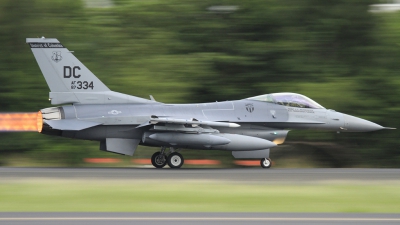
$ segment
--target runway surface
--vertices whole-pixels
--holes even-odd
[[[400,215],[392,214],[355,214],[333,213],[0,213],[0,224],[11,224],[15,225],[24,224],[37,225],[55,224],[60,225],[69,224],[82,225],[90,224],[103,225],[114,224],[118,225],[133,224],[143,225],[154,224],[172,225],[181,224],[203,224],[207,223],[207,225],[228,224],[271,224],[275,225],[288,224],[304,225],[313,224],[350,224],[354,225],[369,224],[400,224]]]
[[[391,181],[396,182],[400,181],[400,169],[277,169],[247,168],[223,169],[164,169],[142,168],[12,168],[0,167],[0,179],[25,179],[29,178],[70,179],[106,179],[110,180],[115,179],[150,180],[176,179],[181,180],[209,180],[239,182],[291,183],[309,183],[330,181],[375,182]]]
[[[362,182],[383,183],[400,181],[400,169],[276,169],[246,168],[224,169],[164,169],[142,168],[6,168],[2,167],[0,171],[0,179],[3,183],[9,180],[42,179],[76,179],[111,180],[116,179],[133,180],[208,180],[222,182],[257,183],[270,184],[317,184],[321,182]],[[329,225],[344,224],[358,225],[365,224],[400,224],[400,214],[342,213],[214,213],[199,212],[195,213],[182,213],[176,212],[164,213],[87,213],[71,212],[67,213],[53,212],[27,213],[15,212],[0,212],[0,224],[9,225],[39,225],[55,224],[59,225],[70,224],[89,224],[103,225],[114,224],[118,225],[133,224],[152,224],[161,225],[198,224],[217,225],[224,224],[264,224],[281,225],[285,224],[292,225],[325,224]],[[267,201],[265,204],[274,204]]]

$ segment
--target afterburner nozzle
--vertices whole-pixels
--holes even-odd
[[[38,132],[41,133],[43,128],[43,119],[41,111],[38,111],[37,116],[37,123],[36,127]]]

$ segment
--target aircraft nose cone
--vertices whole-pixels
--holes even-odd
[[[380,130],[385,128],[383,127],[370,121],[366,120],[356,117],[349,115],[343,114],[345,123],[345,129],[349,132],[367,132]]]

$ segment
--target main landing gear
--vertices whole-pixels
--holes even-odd
[[[152,155],[151,160],[153,166],[157,168],[163,168],[168,162],[169,167],[172,168],[179,168],[183,165],[184,161],[184,160],[183,156],[179,153],[174,151],[174,148],[170,148],[170,150],[168,156],[167,155],[165,152],[166,147],[162,147],[160,152],[157,152]]]

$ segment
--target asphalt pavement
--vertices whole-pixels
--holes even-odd
[[[395,182],[400,181],[400,169],[320,169],[279,169],[245,168],[223,169],[175,169],[135,168],[14,168],[0,167],[0,179],[48,178],[51,179],[106,179],[110,180],[115,179],[155,180],[170,179],[186,180],[190,179],[197,180],[209,180],[239,182],[254,182],[277,183],[294,183],[336,181],[386,182],[393,181]]]
[[[328,224],[326,225],[339,224],[359,225],[364,224],[383,224],[387,225],[400,223],[400,214],[364,214],[330,213],[180,213],[172,212],[170,213],[0,213],[0,224],[25,225],[25,224],[36,225],[42,225],[53,224],[62,225],[66,224],[83,225],[89,224],[104,225],[110,225],[108,224],[119,225],[131,224],[140,225],[153,225],[200,224],[214,225],[225,224],[264,224],[281,225],[286,224],[291,225]]]

